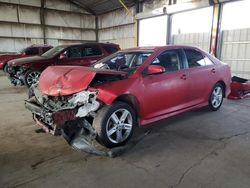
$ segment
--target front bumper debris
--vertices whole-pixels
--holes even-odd
[[[147,133],[136,137],[124,146],[114,148],[110,149],[103,146],[97,141],[97,136],[96,132],[90,123],[85,119],[87,118],[82,118],[76,117],[77,111],[76,109],[69,110],[65,110],[58,112],[51,112],[45,109],[38,105],[33,97],[26,101],[25,102],[25,107],[33,113],[34,121],[35,119],[36,124],[46,132],[56,136],[62,135],[71,147],[74,149],[88,153],[101,156],[114,157],[118,156],[122,154],[136,145],[136,143],[140,141]],[[47,118],[47,122],[43,121]]]
[[[33,98],[30,99],[25,101],[25,107],[33,113],[33,117],[38,126],[43,129],[46,133],[49,133],[56,136],[59,135],[61,135],[61,129],[63,125],[66,121],[69,121],[75,119],[76,110],[66,110],[58,112],[54,112],[52,113],[47,110],[46,110],[35,103]]]
[[[231,92],[229,96],[227,97],[230,99],[240,99],[248,97],[250,97],[250,80],[249,80],[242,78],[240,78],[235,76],[233,77],[232,78],[232,82],[230,88],[231,86]]]

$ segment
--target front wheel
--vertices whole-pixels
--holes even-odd
[[[132,135],[136,120],[135,113],[133,109],[127,104],[122,102],[116,102],[110,106],[105,106],[97,112],[93,122],[93,126],[95,129],[97,133],[97,141],[98,141],[105,146],[109,148],[110,148],[123,145],[127,142]]]
[[[208,103],[209,105],[210,110],[215,111],[217,111],[221,106],[223,102],[224,93],[224,89],[222,85],[219,83],[217,83],[214,87],[210,95]]]
[[[26,72],[24,77],[24,81],[26,86],[29,87],[33,84],[36,84],[39,78],[40,74],[40,72],[38,71],[32,70],[30,70]]]
[[[8,64],[6,63],[3,68],[3,71],[6,73],[8,73]]]

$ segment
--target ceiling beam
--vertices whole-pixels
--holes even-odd
[[[75,0],[70,0],[70,2],[79,7],[83,9],[89,13],[93,15],[97,15],[95,11],[94,11],[89,7],[85,5],[84,4],[79,2]]]

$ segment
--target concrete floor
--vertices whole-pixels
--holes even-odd
[[[227,100],[218,112],[209,112],[207,108],[183,114],[154,124],[143,129],[143,131],[150,130],[150,133],[146,136],[134,147],[122,156],[115,158],[100,157],[75,151],[68,146],[63,138],[35,132],[36,128],[30,113],[24,108],[23,101],[26,97],[26,89],[22,87],[15,87],[10,85],[6,77],[0,76],[0,175],[0,187],[99,187],[106,188],[115,187],[126,188],[130,187],[157,188],[178,187],[189,188],[204,187],[219,188],[223,187],[230,188],[250,188],[250,99],[235,101]]]

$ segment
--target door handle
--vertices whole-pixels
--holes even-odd
[[[217,72],[216,71],[214,67],[211,71],[213,73]]]
[[[188,79],[187,78],[186,74],[183,74],[180,78],[184,80]]]

